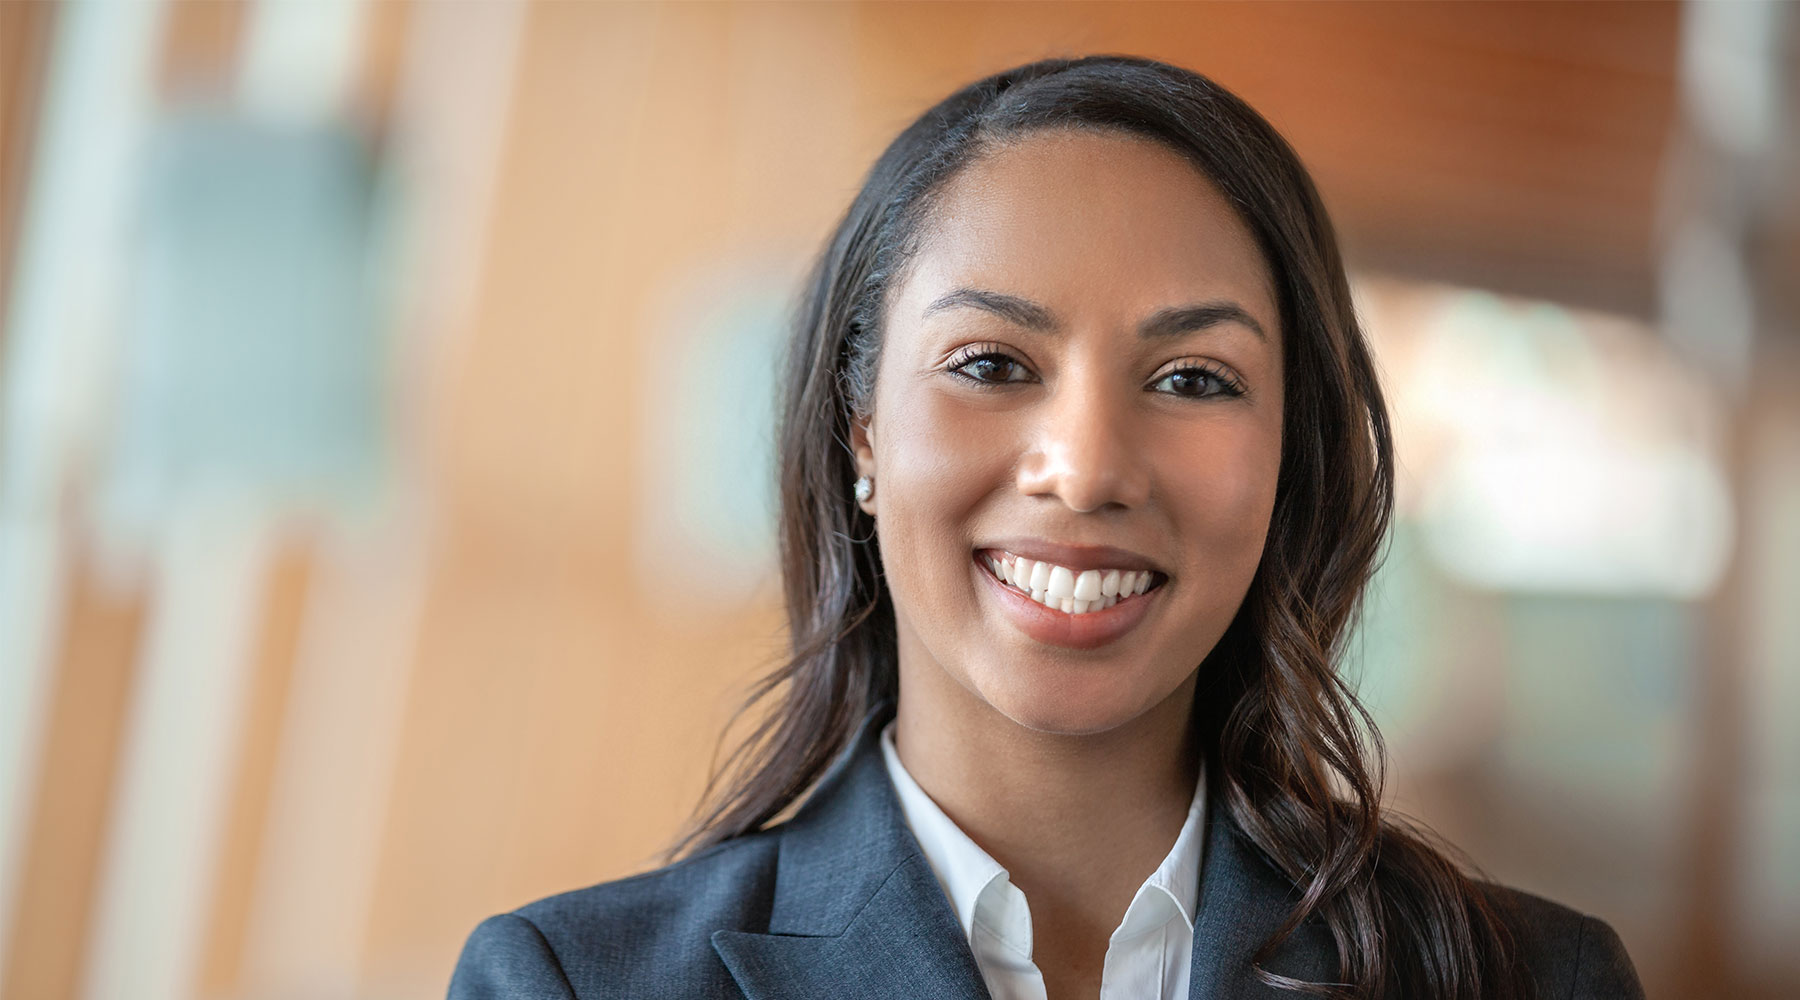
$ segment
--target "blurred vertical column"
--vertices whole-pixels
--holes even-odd
[[[1710,372],[1736,406],[1722,443],[1742,531],[1725,577],[1708,602],[1696,717],[1698,727],[1683,870],[1688,904],[1675,980],[1678,995],[1780,996],[1800,970],[1790,947],[1800,923],[1800,730],[1792,722],[1800,701],[1800,563],[1800,309],[1800,133],[1792,67],[1800,48],[1800,20],[1788,5],[1691,3],[1684,6],[1681,61],[1683,118],[1670,153],[1664,191],[1660,284],[1663,328],[1697,369]]]
[[[365,137],[343,116],[358,49],[361,9],[355,0],[304,3],[268,0],[247,6],[237,93],[176,104],[158,119],[129,218],[130,281],[123,297],[109,435],[101,458],[96,528],[113,550],[144,553],[150,566],[151,611],[139,655],[80,993],[90,997],[188,997],[201,993],[244,751],[256,742],[251,708],[276,556],[309,519],[354,510],[378,492],[383,473],[386,369],[372,166]]]
[[[259,849],[233,985],[237,995],[318,999],[375,995],[368,986],[367,927],[394,790],[394,769],[440,516],[431,483],[437,476],[445,400],[461,368],[486,246],[493,196],[512,99],[515,56],[526,6],[502,0],[488,4],[409,4],[398,47],[380,177],[393,245],[395,363],[392,490],[367,516],[333,525],[321,541],[269,787],[265,837]],[[428,989],[441,995],[444,982],[434,979]]]
[[[125,281],[127,218],[139,152],[151,121],[154,62],[165,10],[155,0],[67,3],[58,12],[31,160],[22,185],[26,197],[11,265],[0,376],[0,932],[0,980],[8,991],[26,995],[64,985],[69,973],[61,954],[35,954],[37,969],[15,974],[21,955],[8,953],[28,915],[17,910],[26,879],[25,856],[37,794],[70,566],[70,494],[96,436],[117,302]],[[85,896],[79,883],[51,888],[64,896]]]

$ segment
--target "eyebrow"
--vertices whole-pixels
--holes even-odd
[[[1221,300],[1168,308],[1158,311],[1139,325],[1139,337],[1146,339],[1166,339],[1228,323],[1238,323],[1266,341],[1267,335],[1261,325],[1235,301]],[[1043,333],[1056,333],[1061,326],[1052,311],[1042,305],[1020,297],[998,292],[964,287],[953,290],[930,303],[922,313],[921,319],[951,308],[970,307],[990,312],[1024,328]]]

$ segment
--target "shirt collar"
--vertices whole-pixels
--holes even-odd
[[[993,882],[1008,880],[1008,872],[960,829],[918,785],[899,760],[893,737],[892,721],[880,733],[882,753],[905,818],[929,864],[948,897],[966,935],[972,935],[978,900]],[[1138,890],[1112,939],[1121,940],[1165,925],[1170,903],[1191,934],[1195,921],[1204,834],[1205,780],[1202,769],[1186,819],[1170,852]]]
[[[906,820],[951,903],[966,936],[972,935],[977,901],[981,893],[991,882],[1008,877],[1006,870],[962,831],[915,782],[899,759],[893,737],[893,726],[891,722],[881,731],[880,742],[887,769],[896,791]]]

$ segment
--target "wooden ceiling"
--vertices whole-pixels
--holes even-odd
[[[1278,112],[1302,150],[1313,161],[1353,254],[1363,264],[1649,316],[1654,306],[1657,210],[1663,162],[1676,116],[1677,7],[1673,5],[1580,4],[1495,5],[1383,5],[1345,13],[1335,43],[1318,55],[1325,69],[1309,94],[1285,91]],[[1323,32],[1330,8],[1307,16]]]
[[[1676,70],[1680,8],[1674,3],[1312,3],[859,5],[859,61],[865,75],[917,91],[918,108],[941,96],[942,85],[1043,55],[1123,50],[1167,59],[1206,73],[1240,93],[1281,128],[1317,176],[1355,265],[1650,316],[1654,307],[1655,227],[1660,169],[1676,115]],[[235,4],[176,6],[178,27],[193,14],[230,14]],[[8,19],[47,20],[48,5],[9,6]],[[4,204],[17,205],[17,162],[7,164]],[[233,34],[223,23],[205,37]],[[12,40],[45,33],[7,31]]]
[[[1203,72],[1239,93],[1280,127],[1313,170],[1356,265],[1646,315],[1654,308],[1654,235],[1660,168],[1676,116],[1676,72],[1680,9],[1676,4],[1258,3],[1257,4],[863,6],[863,63],[895,77],[934,80],[968,77],[1042,55],[1126,51],[1165,59]]]

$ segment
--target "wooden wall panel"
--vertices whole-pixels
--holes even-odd
[[[64,1000],[77,994],[104,844],[140,638],[145,620],[145,595],[109,585],[86,560],[74,564],[40,761],[14,921],[0,945],[6,959],[0,997],[6,1000]]]

